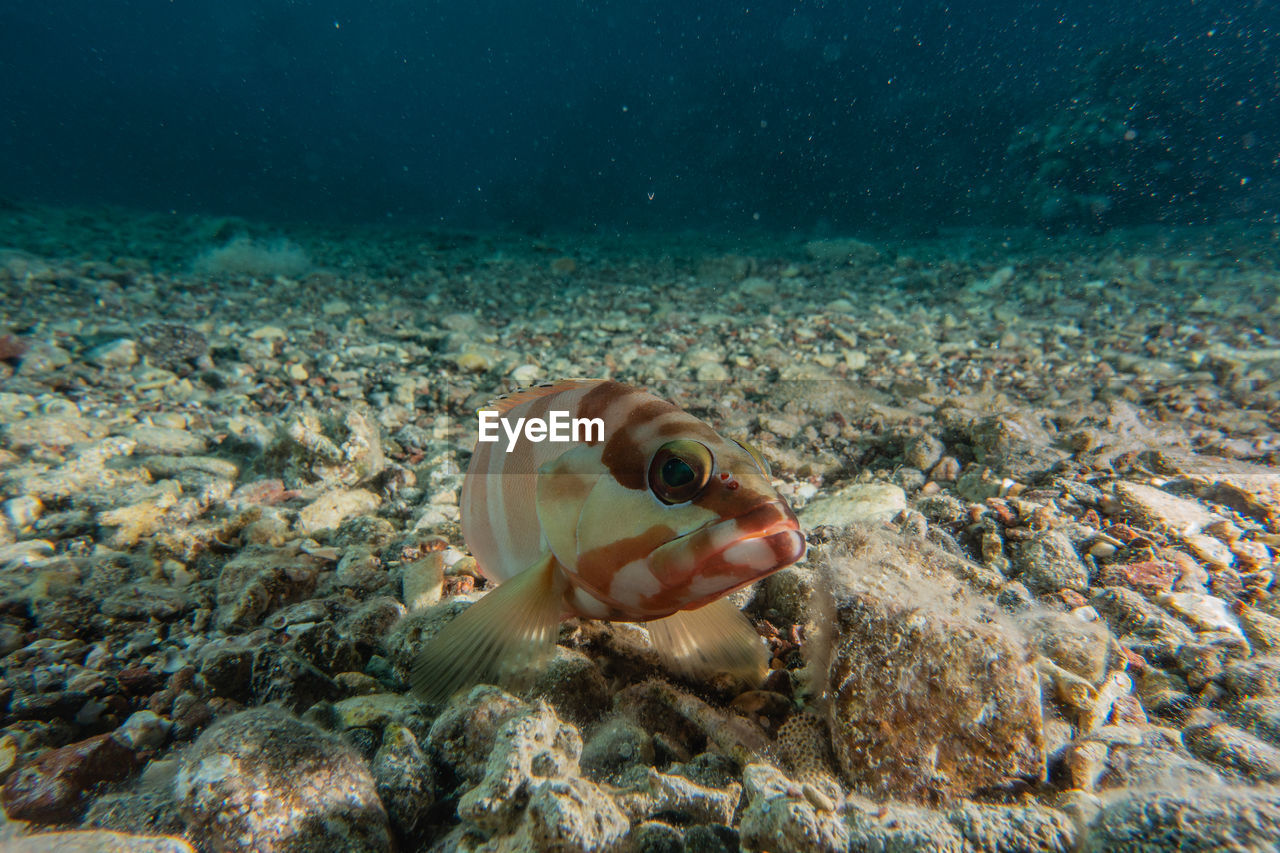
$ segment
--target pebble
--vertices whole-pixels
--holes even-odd
[[[1192,553],[1211,568],[1219,570],[1231,568],[1235,562],[1235,557],[1228,545],[1213,537],[1202,534],[1190,534],[1182,537]]]
[[[1050,593],[1065,589],[1083,592],[1089,589],[1089,571],[1079,557],[1070,539],[1063,533],[1051,530],[1034,536],[1026,541],[1009,543],[1010,559],[1014,570],[1020,573],[1020,579],[1032,590],[1039,593]]]
[[[1116,484],[1115,493],[1123,509],[1137,525],[1151,529],[1166,530],[1181,534],[1195,534],[1216,521],[1222,521],[1222,517],[1207,510],[1199,502],[1175,496],[1157,487],[1137,483],[1121,482]]]
[[[299,511],[297,526],[301,533],[312,535],[324,530],[335,529],[347,518],[371,511],[380,505],[381,500],[376,494],[362,489],[336,489],[325,493]]]
[[[114,369],[127,368],[137,364],[139,357],[137,341],[126,338],[122,338],[96,347],[90,350],[85,357],[87,361],[105,368]]]
[[[274,850],[283,853],[340,849],[357,853],[380,853],[392,849],[387,814],[377,796],[375,781],[366,762],[340,739],[277,709],[266,708],[244,711],[224,719],[204,733],[186,753],[174,786],[174,795],[196,843],[225,851]]]
[[[533,384],[539,379],[542,374],[542,370],[538,365],[525,363],[517,366],[511,371],[510,376],[517,384],[522,386]]]
[[[907,508],[906,494],[901,487],[887,484],[850,484],[833,493],[814,498],[800,511],[799,517],[803,527],[809,528],[825,525],[840,527],[861,523],[874,524],[890,521]]]
[[[1236,618],[1224,600],[1213,596],[1190,592],[1164,593],[1156,598],[1158,603],[1185,620],[1199,631],[1220,631],[1232,634],[1245,641],[1245,636]]]
[[[0,804],[11,819],[45,823],[63,823],[71,821],[84,808],[86,795],[91,787],[100,782],[116,780],[128,775],[136,765],[135,751],[121,739],[107,732],[70,745],[47,751],[9,776],[0,792]]]

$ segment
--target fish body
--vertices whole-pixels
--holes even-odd
[[[508,423],[551,420],[554,412],[600,428],[585,430],[578,441],[493,441],[477,443],[463,486],[461,504],[463,535],[484,576],[500,585],[447,626],[421,653],[412,677],[417,692],[439,699],[461,686],[536,665],[552,648],[559,620],[565,616],[645,622],[660,652],[686,671],[762,669],[764,649],[749,622],[723,597],[802,558],[806,544],[793,511],[772,487],[765,464],[757,454],[674,405],[640,389],[607,380],[572,380],[519,391],[490,405]]]

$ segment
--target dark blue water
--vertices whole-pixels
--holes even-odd
[[[108,202],[156,209],[335,220],[427,218],[457,225],[525,228],[927,228],[948,224],[997,222],[1094,229],[1138,222],[1273,218],[1280,207],[1280,59],[1275,2],[1070,2],[732,3],[475,0],[456,2],[258,0],[10,3],[0,6],[0,195],[9,201]]]

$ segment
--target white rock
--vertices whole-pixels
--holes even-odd
[[[833,494],[814,499],[799,513],[801,525],[807,528],[823,525],[844,526],[859,523],[882,523],[891,520],[907,507],[905,492],[899,486],[888,484],[853,484],[843,488]]]
[[[723,381],[728,380],[730,376],[727,370],[723,365],[715,363],[704,363],[697,368],[695,375],[698,381]]]
[[[1198,533],[1208,524],[1221,520],[1221,516],[1214,514],[1195,501],[1175,496],[1156,487],[1142,484],[1121,482],[1116,487],[1116,494],[1124,508],[1141,524],[1152,525],[1185,534]]]
[[[134,340],[122,338],[96,347],[89,352],[86,357],[88,361],[105,368],[116,368],[131,367],[138,362],[137,344]]]
[[[969,292],[986,293],[1000,288],[1007,284],[1014,277],[1015,267],[1007,265],[998,269],[987,278],[973,281],[968,287]]]
[[[268,325],[257,328],[248,333],[248,337],[253,340],[284,339],[288,337],[288,333],[283,329],[277,326]]]
[[[43,504],[37,497],[29,495],[23,495],[4,501],[4,512],[13,528],[17,530],[22,530],[31,526],[43,511]]]
[[[310,504],[300,510],[298,516],[298,527],[303,533],[310,534],[321,530],[335,528],[346,518],[374,510],[380,503],[380,499],[376,494],[360,489],[336,489],[322,495]]]
[[[510,375],[513,380],[519,384],[523,385],[530,384],[538,380],[541,373],[541,368],[534,364],[527,363],[519,365],[511,371]]]
[[[1235,563],[1235,557],[1228,545],[1213,537],[1204,534],[1196,533],[1182,537],[1193,554],[1211,567],[1219,570],[1229,568]]]
[[[1162,593],[1157,599],[1158,603],[1193,626],[1197,631],[1220,631],[1236,635],[1242,640],[1246,638],[1236,618],[1225,601],[1214,596],[1191,592]]]

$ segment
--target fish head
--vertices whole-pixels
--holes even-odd
[[[601,455],[601,469],[592,477],[575,475],[581,498],[572,519],[559,518],[560,533],[550,530],[553,513],[549,509],[543,519],[549,542],[573,584],[626,617],[644,621],[703,606],[803,558],[806,543],[794,512],[773,487],[763,458],[747,446],[726,438],[685,413],[682,419],[611,453],[607,445]],[[540,516],[544,490],[540,488]]]

